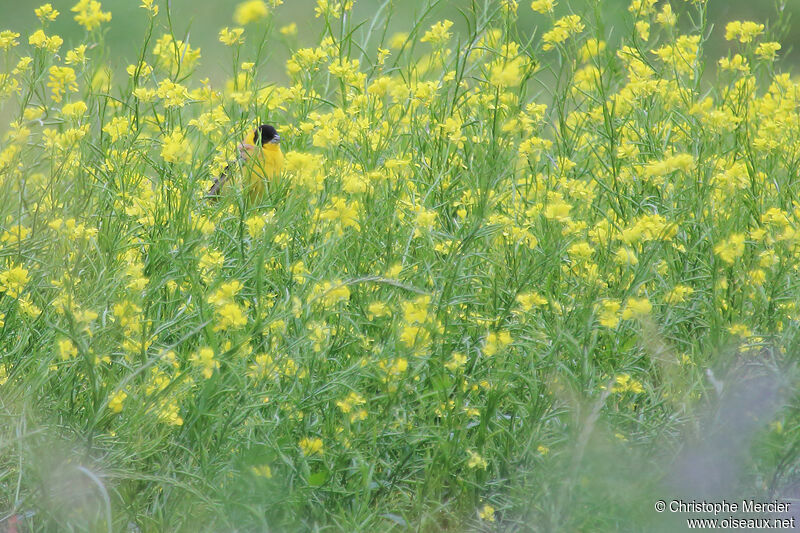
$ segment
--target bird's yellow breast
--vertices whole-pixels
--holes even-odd
[[[283,166],[283,155],[280,149],[279,145],[268,143],[263,146],[256,157],[251,157],[246,164],[246,183],[250,199],[254,200],[265,193],[266,183],[272,181],[279,176]]]

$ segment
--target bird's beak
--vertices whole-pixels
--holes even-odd
[[[268,142],[274,144],[279,144],[280,142],[280,136],[277,134]]]

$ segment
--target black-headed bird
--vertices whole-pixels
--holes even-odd
[[[243,186],[251,201],[255,201],[264,194],[267,182],[275,179],[281,172],[283,165],[283,155],[280,148],[280,137],[277,131],[272,125],[263,124],[247,135],[243,141],[238,145],[239,157],[239,162],[242,168]],[[232,171],[229,164],[214,182],[207,196],[213,198],[218,197],[222,187],[230,178]]]

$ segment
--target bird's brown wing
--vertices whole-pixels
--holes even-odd
[[[230,165],[226,165],[220,176],[214,179],[214,183],[207,193],[206,197],[211,199],[215,199],[219,196],[221,188],[229,178],[230,174]]]

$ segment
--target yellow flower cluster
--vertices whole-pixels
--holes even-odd
[[[96,0],[79,0],[70,10],[76,13],[73,19],[87,30],[90,31],[100,26],[101,23],[110,21],[112,17],[111,13],[102,11],[100,2]]]
[[[763,33],[765,27],[764,24],[757,23],[750,21],[732,21],[726,25],[725,32],[725,38],[728,40],[737,40],[741,43],[750,43],[757,37]]]
[[[564,42],[572,35],[580,33],[586,28],[582,22],[580,16],[576,15],[568,15],[557,20],[553,28],[542,35],[542,40],[545,44],[541,48],[546,51],[555,48],[555,46]]]

